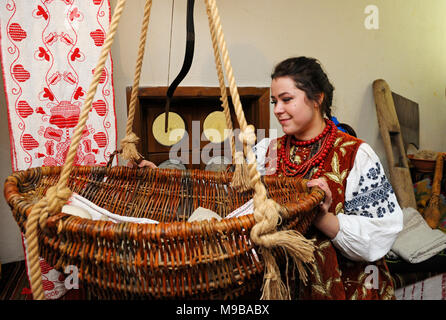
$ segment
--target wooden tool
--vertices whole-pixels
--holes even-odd
[[[418,150],[420,145],[419,140],[419,105],[415,102],[408,99],[392,91],[392,96],[394,103],[398,121],[400,126],[403,141],[406,152],[407,152],[410,144],[414,145]]]
[[[429,226],[433,229],[437,229],[439,224],[440,218],[439,202],[441,187],[441,182],[443,175],[444,157],[445,153],[438,153],[434,174],[434,177],[432,187],[432,194],[428,205],[424,211],[423,216]]]
[[[380,132],[384,143],[389,169],[390,179],[399,204],[403,208],[408,207],[417,208],[415,196],[407,158],[403,142],[401,130],[396,112],[391,90],[385,80],[379,79],[374,81],[373,85],[374,95]]]

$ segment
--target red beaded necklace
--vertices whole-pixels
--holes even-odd
[[[317,172],[313,175],[313,179],[320,177],[322,173],[322,169],[325,163],[325,159],[327,156],[334,143],[337,130],[336,126],[332,121],[325,119],[326,126],[321,134],[312,139],[305,141],[298,141],[292,136],[285,136],[282,144],[278,151],[279,161],[279,169],[287,176],[299,176],[304,177],[312,167],[318,166]],[[309,146],[321,141],[322,139],[322,144],[314,156],[299,164],[293,162],[290,158],[290,145],[293,144],[296,148]]]

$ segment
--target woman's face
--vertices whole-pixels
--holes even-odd
[[[289,135],[293,135],[300,140],[308,140],[318,135],[325,125],[319,110],[318,104],[308,99],[306,93],[295,86],[293,79],[286,76],[273,79],[271,85],[271,97],[274,108],[274,114],[280,123],[285,134]]]

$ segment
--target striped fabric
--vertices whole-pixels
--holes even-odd
[[[443,273],[416,283],[410,285],[399,289],[395,291],[395,293],[397,300],[446,300],[446,273]]]

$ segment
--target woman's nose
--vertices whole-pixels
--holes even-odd
[[[274,106],[273,112],[275,113],[273,114],[277,114],[275,115],[283,113],[284,111],[282,104],[279,102],[277,102]]]

